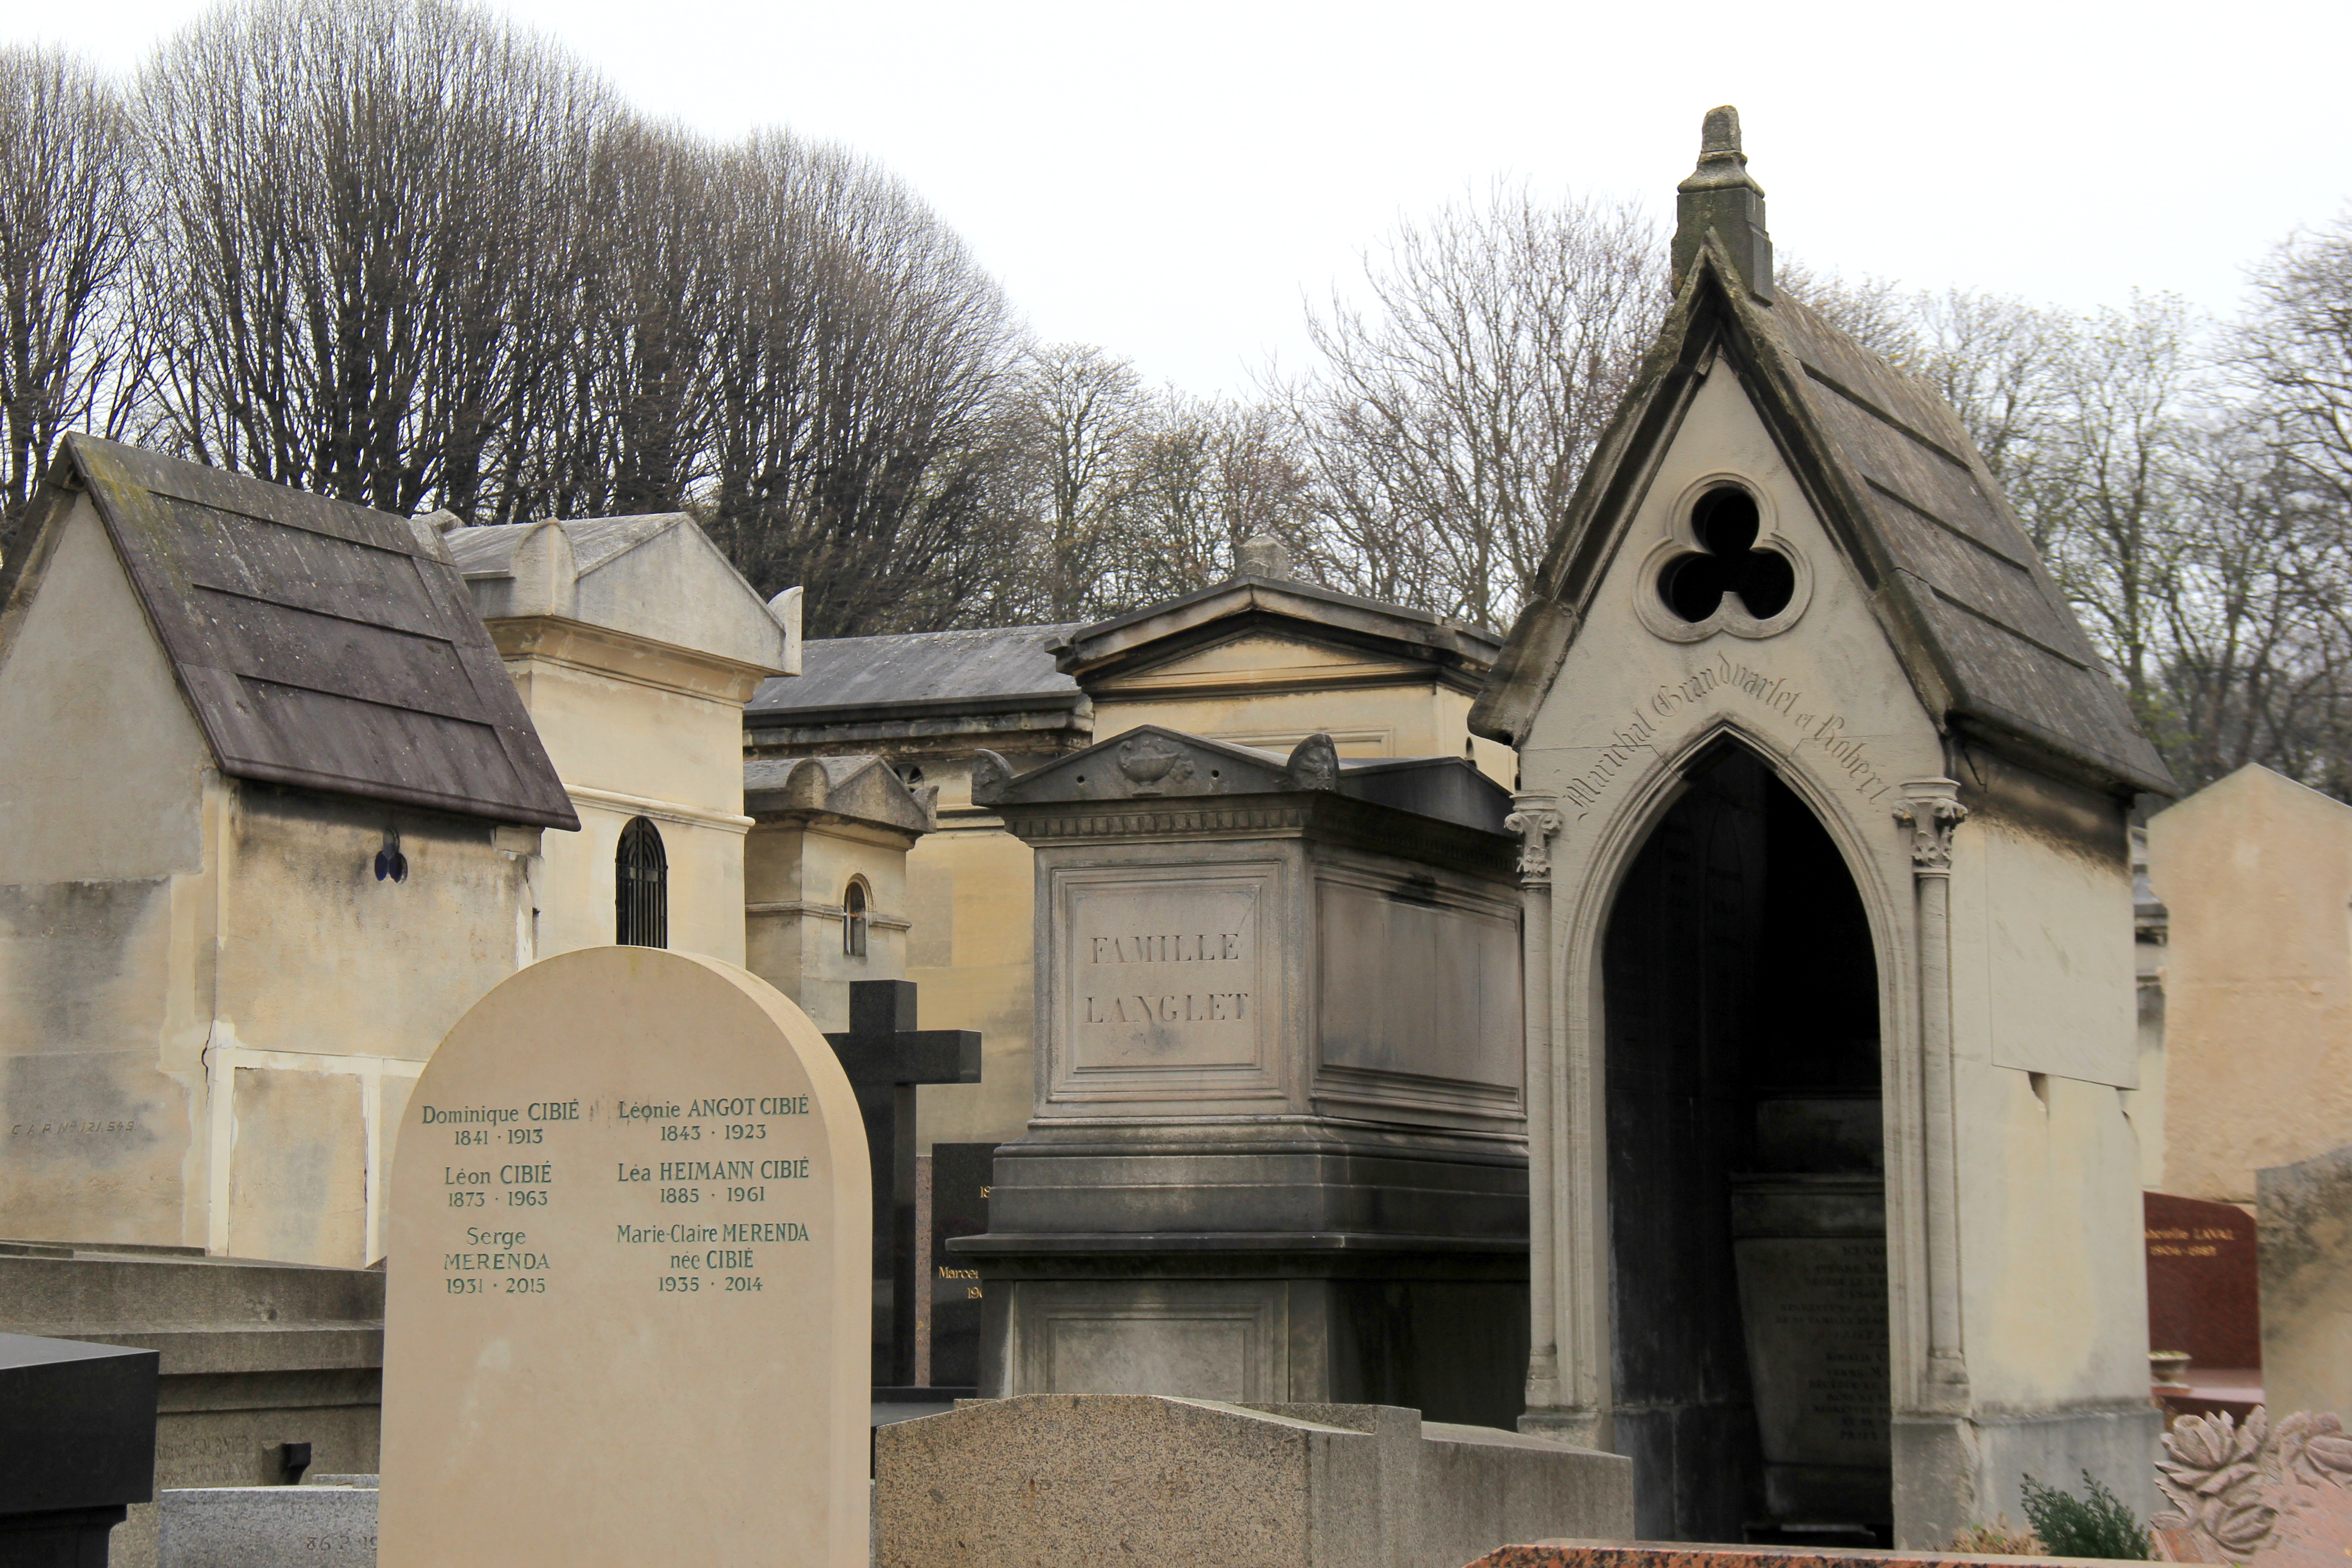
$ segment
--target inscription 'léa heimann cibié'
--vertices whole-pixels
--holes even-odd
[[[1103,1025],[1238,1021],[1247,1016],[1248,991],[1203,991],[1161,992],[1156,985],[1139,991],[1090,991],[1081,995],[1085,1024]],[[1237,963],[1244,959],[1243,933],[1239,931],[1088,937],[1090,965],[1153,965]]]
[[[603,1119],[608,1128],[650,1142],[643,1163],[626,1159],[613,1162],[618,1193],[659,1205],[757,1206],[771,1202],[770,1183],[803,1183],[812,1176],[812,1158],[774,1148],[772,1129],[782,1139],[811,1113],[809,1095],[780,1096],[717,1095],[683,1100],[618,1098]],[[599,1106],[571,1100],[515,1106],[418,1107],[416,1119],[423,1127],[447,1128],[455,1149],[528,1148],[529,1161],[494,1164],[444,1164],[447,1206],[454,1209],[546,1208],[565,1189],[555,1155],[568,1152],[564,1142],[598,1120]],[[767,1258],[752,1244],[781,1245],[809,1242],[809,1227],[801,1220],[643,1223],[614,1219],[614,1240],[623,1248],[655,1247],[647,1283],[657,1293],[670,1296],[761,1292]],[[528,1230],[467,1226],[460,1249],[444,1253],[446,1289],[451,1295],[547,1295],[562,1261],[538,1248]],[[719,1145],[713,1152],[755,1157],[671,1158],[679,1144]]]

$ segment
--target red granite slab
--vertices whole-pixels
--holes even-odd
[[[2185,1352],[2193,1358],[2189,1381],[2198,1383],[2200,1369],[2252,1369],[2262,1364],[2256,1230],[2254,1217],[2231,1205],[2151,1192],[2143,1194],[2150,1349]]]
[[[1499,1548],[1476,1560],[1468,1568],[1960,1568],[1964,1565],[2067,1565],[2092,1568],[2093,1560],[1927,1552],[1847,1550],[1823,1552],[1806,1548],[1723,1544],[1587,1541],[1553,1541]]]

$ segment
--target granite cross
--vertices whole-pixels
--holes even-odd
[[[917,1029],[917,984],[901,979],[850,983],[850,1029],[827,1035],[863,1107],[868,1108],[869,1140],[877,1123],[888,1126],[887,1183],[883,1150],[875,1148],[877,1209],[888,1193],[892,1318],[890,1383],[904,1387],[916,1383],[918,1249],[923,1240],[916,1235],[916,1088],[924,1083],[978,1083],[982,1078],[982,1036],[977,1031]],[[884,1089],[889,1090],[886,1124],[879,1101]]]

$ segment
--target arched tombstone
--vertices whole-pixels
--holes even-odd
[[[386,1568],[509,1568],[516,1563],[751,1564],[785,1560],[844,1568],[866,1562],[870,1193],[859,1111],[833,1050],[799,1007],[749,972],[698,955],[621,945],[569,952],[520,971],[478,1002],[437,1048],[409,1100],[391,1180],[379,1562]]]
[[[2093,1472],[2146,1513],[2158,1417],[2149,1401],[2134,1090],[2137,1086],[2129,813],[2171,781],[1952,407],[1774,283],[1762,202],[1727,107],[1707,115],[1698,168],[1681,184],[1673,303],[1563,517],[1470,726],[1518,750],[1529,1163],[1532,1332],[1523,1427],[1610,1447],[1635,1458],[1637,1533],[1645,1538],[1939,1545],[1969,1522],[2021,1514],[2020,1479]]]

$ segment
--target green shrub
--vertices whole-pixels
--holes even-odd
[[[2022,1485],[2024,1510],[2035,1534],[2053,1556],[2136,1561],[2150,1560],[2153,1552],[2147,1533],[2122,1500],[2084,1470],[2088,1499],[2083,1500],[2025,1474]]]

